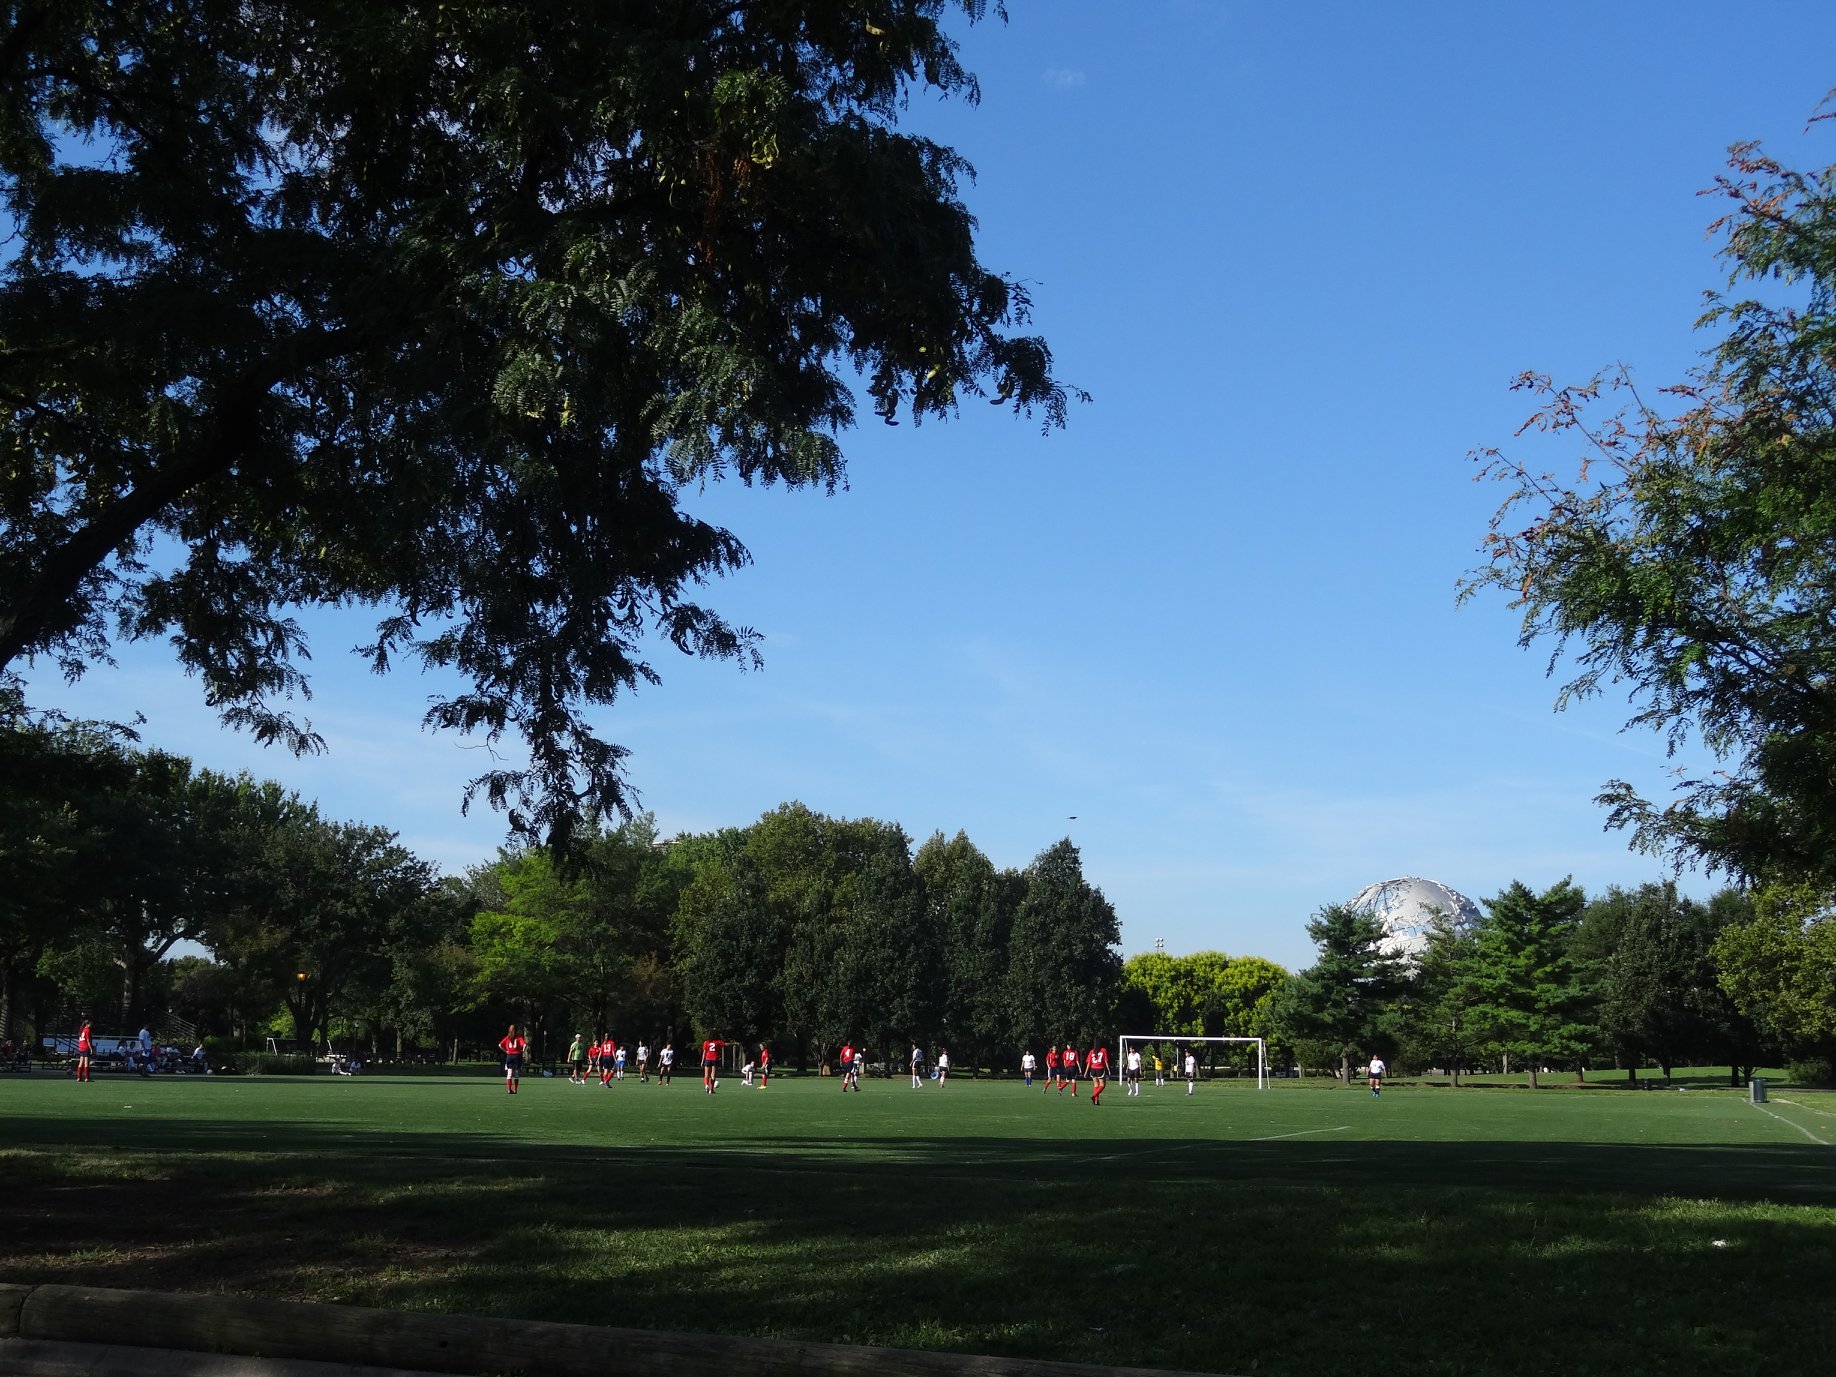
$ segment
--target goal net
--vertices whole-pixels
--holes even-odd
[[[1126,1069],[1130,1046],[1144,1048],[1144,1066],[1151,1069],[1151,1057],[1145,1050],[1150,1047],[1157,1048],[1166,1064],[1169,1079],[1184,1079],[1184,1060],[1187,1050],[1207,1045],[1235,1045],[1253,1049],[1253,1062],[1258,1089],[1267,1089],[1269,1084],[1265,1037],[1206,1037],[1163,1034],[1130,1034],[1119,1037],[1118,1066]]]

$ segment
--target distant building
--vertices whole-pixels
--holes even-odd
[[[1479,908],[1470,898],[1442,883],[1418,877],[1403,877],[1369,885],[1346,903],[1347,908],[1372,914],[1382,922],[1386,935],[1384,949],[1412,960],[1425,948],[1431,918],[1436,910],[1446,914],[1458,929],[1468,929],[1483,918]]]

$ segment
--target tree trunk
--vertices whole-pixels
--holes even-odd
[[[1535,1060],[1531,1059],[1528,1065],[1528,1080],[1529,1088],[1534,1089],[1539,1089],[1537,1066]]]
[[[1637,1082],[1637,1067],[1629,1065],[1626,1069],[1629,1083],[1636,1088]]]

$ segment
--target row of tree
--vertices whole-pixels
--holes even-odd
[[[16,713],[0,732],[0,764],[17,784],[0,794],[0,1021],[6,1033],[55,1031],[81,1010],[130,1026],[169,1010],[205,1031],[248,1038],[276,1032],[311,1046],[339,1037],[379,1052],[491,1046],[505,1021],[533,1024],[541,1052],[575,1031],[774,1042],[782,1056],[824,1058],[845,1039],[894,1053],[911,1037],[948,1046],[961,1066],[1003,1064],[1024,1048],[1130,1032],[1270,1038],[1281,1057],[1349,1072],[1353,1058],[1376,1050],[1409,1067],[1480,1068],[1710,1063],[1749,1068],[1771,1058],[1828,1059],[1836,1049],[1836,925],[1814,889],[1727,890],[1700,904],[1659,883],[1592,901],[1567,880],[1541,893],[1513,883],[1469,926],[1441,917],[1415,960],[1394,956],[1374,916],[1332,905],[1308,924],[1320,956],[1295,977],[1263,958],[1149,953],[1121,962],[1118,918],[1065,839],[1021,870],[997,868],[962,832],[914,846],[899,826],[783,805],[747,827],[663,840],[648,816],[584,832],[565,856],[537,846],[508,850],[458,879],[443,878],[381,828],[333,821],[275,784],[216,774],[86,725],[51,726]],[[211,953],[169,958],[187,940]]]
[[[1828,1079],[1836,1031],[1836,920],[1800,890],[1723,891],[1703,903],[1681,896],[1671,881],[1613,890],[1590,903],[1580,888],[1567,879],[1540,893],[1516,882],[1487,904],[1482,920],[1468,925],[1437,914],[1420,955],[1407,962],[1385,948],[1380,924],[1371,915],[1340,907],[1325,908],[1309,925],[1320,959],[1291,982],[1274,1012],[1274,1023],[1304,1060],[1350,1072],[1352,1057],[1377,1051],[1408,1066],[1448,1068],[1456,1081],[1464,1069],[1522,1069],[1534,1085],[1541,1069],[1659,1066],[1667,1078],[1675,1064],[1728,1065],[1737,1080],[1774,1061],[1798,1060],[1811,1075]]]
[[[513,848],[458,879],[443,879],[380,828],[331,821],[277,785],[219,775],[162,752],[130,750],[108,732],[81,726],[52,727],[18,713],[0,736],[0,751],[21,788],[7,792],[0,817],[0,1024],[45,1030],[84,1011],[131,1026],[169,1009],[209,1032],[284,1032],[306,1046],[340,1034],[386,1050],[492,1044],[507,1019],[535,1026],[539,1039],[583,1029],[652,1037],[704,1032],[823,1053],[847,1038],[889,1049],[912,1036],[946,1043],[971,1066],[1020,1041],[1107,1036],[1122,971],[1117,917],[1067,839],[1045,850],[1025,870],[999,869],[963,834],[914,847],[899,826],[872,820],[838,820],[789,803],[747,827],[663,840],[648,816],[580,833],[564,856],[542,847]],[[211,952],[166,959],[182,941]]]

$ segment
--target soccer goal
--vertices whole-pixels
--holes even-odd
[[[1254,1046],[1257,1089],[1267,1089],[1269,1082],[1266,1051],[1266,1039],[1261,1037],[1204,1037],[1162,1034],[1123,1035],[1119,1038],[1118,1067],[1126,1067],[1128,1051],[1131,1044],[1152,1044],[1169,1045],[1175,1049],[1175,1065],[1168,1067],[1170,1079],[1184,1079],[1183,1061],[1179,1049],[1206,1044],[1250,1044]]]

